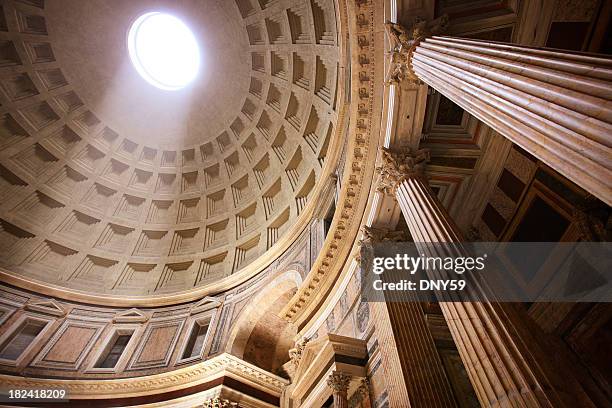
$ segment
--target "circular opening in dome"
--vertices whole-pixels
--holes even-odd
[[[139,17],[132,25],[128,34],[128,49],[131,61],[138,72],[147,82],[163,90],[177,90],[185,87],[197,76],[200,63],[200,54],[198,45],[194,35],[184,22],[178,18],[169,14],[158,12],[149,12]]]

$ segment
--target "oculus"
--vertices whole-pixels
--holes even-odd
[[[182,89],[195,79],[198,73],[200,64],[200,53],[198,44],[193,33],[185,23],[175,16],[160,12],[150,12],[140,16],[132,25],[129,30],[127,42],[130,59],[137,72],[149,83],[160,89],[172,91]]]

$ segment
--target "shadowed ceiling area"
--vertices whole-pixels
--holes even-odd
[[[5,273],[27,280],[90,293],[136,296],[176,293],[216,284],[248,266],[281,240],[292,228],[316,187],[337,123],[338,42],[333,0],[263,0],[101,1],[55,0],[51,2],[6,0],[0,12],[0,192],[4,198],[0,206],[0,261]],[[181,18],[194,33],[202,56],[200,72],[192,84],[178,91],[162,91],[145,82],[130,63],[125,40],[132,21],[149,11],[163,11]]]

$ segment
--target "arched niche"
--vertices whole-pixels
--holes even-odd
[[[293,270],[282,274],[270,282],[260,290],[258,294],[253,296],[246,307],[242,311],[228,338],[227,349],[230,353],[265,370],[282,374],[281,366],[289,359],[288,350],[294,346],[294,339],[297,332],[296,327],[279,316],[280,312],[297,290],[302,281],[300,274]]]

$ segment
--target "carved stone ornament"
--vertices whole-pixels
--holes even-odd
[[[390,84],[394,83],[398,84],[404,82],[415,84],[422,83],[412,69],[411,64],[412,55],[416,48],[422,40],[432,35],[440,34],[446,30],[449,20],[447,15],[444,15],[430,22],[417,18],[410,30],[399,24],[388,21],[385,25],[385,29],[390,43],[390,51],[389,49],[390,62],[386,82]]]
[[[430,159],[429,151],[425,149],[421,149],[414,152],[409,149],[404,149],[394,150],[386,148],[382,148],[382,164],[376,170],[380,173],[380,177],[378,190],[387,194],[394,195],[398,186],[404,181],[410,177],[423,176],[425,163]]]
[[[361,381],[360,386],[356,389],[354,393],[351,397],[349,401],[349,408],[354,408],[363,406],[364,401],[369,400],[370,396],[369,385],[369,380],[366,378],[362,378]]]
[[[229,400],[217,397],[215,397],[204,402],[202,408],[227,408],[238,407],[238,404]]]
[[[358,246],[361,246],[365,244],[370,244],[382,242],[402,242],[411,241],[411,239],[405,231],[395,231],[382,228],[369,227],[364,225],[362,228],[362,238],[358,242]],[[361,251],[358,251],[355,260],[361,265]]]
[[[368,378],[361,378],[361,383],[356,392],[360,394],[362,397],[369,396],[370,392],[370,382]]]
[[[343,373],[338,372],[334,372],[327,378],[327,385],[332,388],[333,392],[342,393],[346,393],[348,389],[351,380],[350,376]]]
[[[301,359],[306,346],[309,340],[305,338],[301,340],[301,341],[296,343],[294,348],[290,349],[289,352],[289,356],[291,361],[295,368],[297,368]]]
[[[359,243],[361,245],[368,243],[389,242],[405,242],[408,238],[406,232],[402,231],[394,231],[382,228],[378,228],[363,226],[362,230],[363,236]]]

